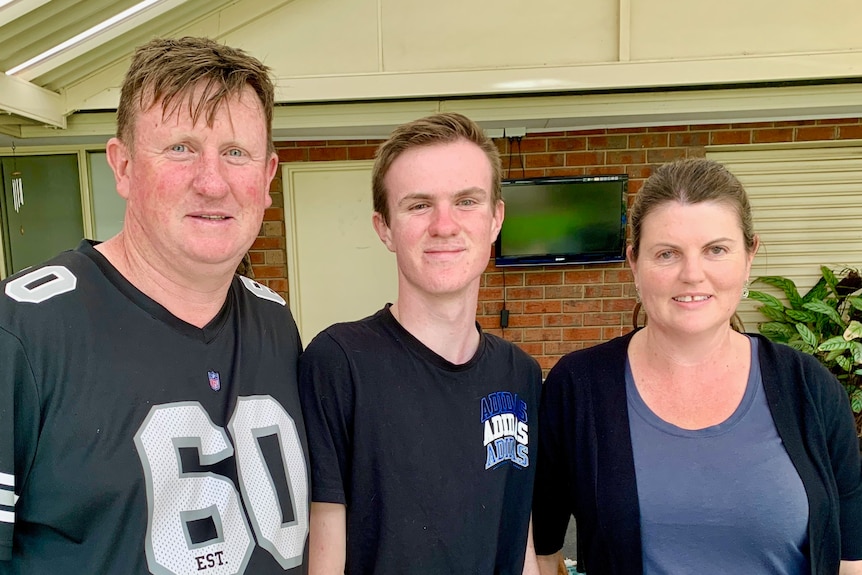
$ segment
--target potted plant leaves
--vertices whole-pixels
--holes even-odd
[[[753,282],[769,285],[779,289],[785,295],[786,303],[768,293],[751,290],[748,296],[761,304],[757,309],[768,319],[759,326],[760,333],[771,340],[787,344],[796,349],[814,356],[837,377],[847,391],[852,409],[856,417],[857,433],[862,438],[862,278],[858,269],[846,268],[837,273],[825,266],[821,266],[821,276],[816,284],[802,296],[793,280],[779,276],[761,276]]]

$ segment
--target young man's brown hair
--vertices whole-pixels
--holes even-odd
[[[440,113],[416,120],[400,126],[394,130],[390,136],[377,150],[372,175],[373,207],[376,212],[380,213],[385,224],[389,225],[389,215],[386,190],[384,184],[384,179],[394,161],[403,153],[413,148],[454,142],[464,140],[474,143],[486,154],[492,169],[492,209],[501,199],[501,186],[502,170],[499,152],[494,143],[475,122],[458,113]]]

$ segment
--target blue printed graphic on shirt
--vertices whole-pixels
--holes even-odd
[[[485,469],[491,469],[507,461],[518,467],[525,468],[529,466],[528,446],[529,442],[527,414],[527,404],[516,395],[510,392],[500,391],[488,395],[481,399],[481,420],[484,427],[484,443],[486,455]]]

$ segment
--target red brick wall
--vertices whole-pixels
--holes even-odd
[[[477,318],[484,329],[516,343],[537,358],[546,371],[565,353],[604,341],[630,330],[632,309],[635,302],[631,275],[625,264],[572,265],[498,269],[490,263],[481,283]],[[706,145],[746,144],[853,139],[862,139],[862,118],[847,119],[615,129],[529,134],[517,145],[503,139],[497,141],[508,177],[525,177],[625,173],[629,175],[629,200],[639,190],[654,165],[679,158],[704,156]],[[287,297],[287,290],[282,183],[278,175],[272,186],[273,206],[267,211],[261,233],[250,252],[256,278]],[[282,162],[310,161],[363,160],[372,158],[377,141],[341,141],[277,142],[279,156]],[[503,330],[499,327],[499,313],[503,304],[504,281],[507,308],[510,312],[509,327]]]

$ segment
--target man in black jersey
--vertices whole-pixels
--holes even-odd
[[[234,272],[258,234],[278,161],[270,139],[274,90],[267,67],[243,52],[199,37],[153,41],[137,49],[121,90],[117,134],[105,148],[126,208],[123,231],[103,244],[86,241],[40,266],[23,271],[0,284],[0,573],[305,574],[309,497],[306,441],[296,382],[296,363],[301,350],[298,332],[284,300],[276,292]]]
[[[534,472],[535,425],[541,378],[539,365],[519,348],[493,335],[483,333],[475,321],[479,283],[503,219],[500,158],[495,146],[475,123],[458,114],[439,114],[400,126],[379,149],[373,171],[374,227],[383,243],[395,254],[398,268],[398,299],[373,316],[360,321],[336,324],[315,337],[300,360],[300,392],[307,425],[312,464],[312,499],[309,567],[312,574],[394,574],[407,573],[512,575],[539,569],[527,538]]]

